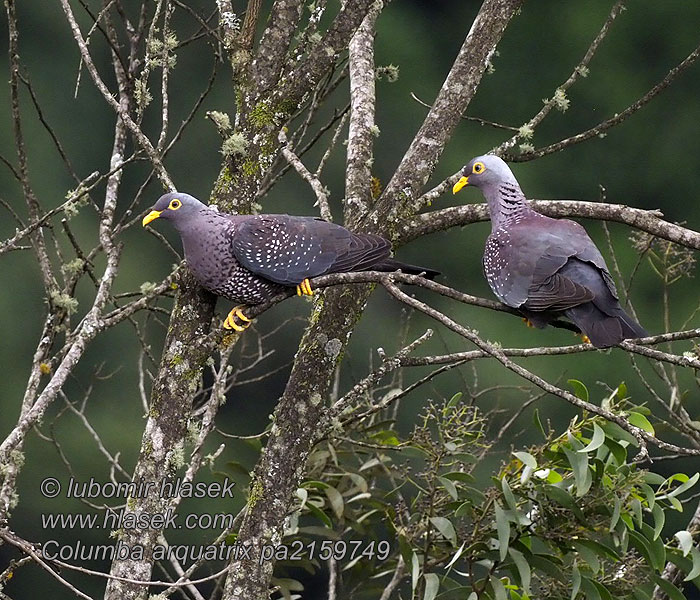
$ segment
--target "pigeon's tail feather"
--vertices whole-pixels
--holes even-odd
[[[589,339],[596,348],[605,348],[616,345],[623,340],[648,336],[647,332],[631,317],[621,308],[603,313],[594,303],[589,302],[567,310],[564,314],[574,322]]]
[[[435,270],[398,261],[391,258],[387,258],[378,263],[374,264],[370,270],[374,270],[387,272],[391,272],[399,270],[404,273],[415,275],[422,275],[428,279],[433,279],[441,273]]]
[[[624,339],[632,339],[645,337],[649,336],[648,332],[636,321],[621,308],[617,316],[621,323]]]

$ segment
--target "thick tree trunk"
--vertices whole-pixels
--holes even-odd
[[[212,320],[215,298],[196,284],[192,276],[186,271],[180,278],[182,287],[173,311],[157,377],[153,385],[150,407],[138,461],[133,476],[133,481],[154,482],[152,493],[142,498],[129,498],[124,509],[125,514],[164,514],[169,510],[176,511],[177,499],[161,498],[158,492],[162,480],[177,476],[179,452],[184,446],[193,395],[197,389],[204,364],[211,351],[203,342]],[[143,558],[133,556],[124,560],[114,560],[110,572],[112,576],[143,581],[150,581],[153,563],[152,552],[162,531],[155,529],[126,528],[120,531],[118,540],[132,550],[143,547]],[[148,598],[148,586],[110,579],[105,594],[105,600],[132,600]]]
[[[339,286],[317,295],[310,325],[304,335],[288,383],[275,411],[270,437],[256,468],[251,485],[247,511],[238,538],[242,544],[251,549],[248,557],[232,562],[223,595],[224,599],[259,600],[267,599],[274,563],[268,560],[260,561],[260,552],[264,545],[276,545],[281,543],[285,519],[296,489],[302,477],[308,453],[320,435],[318,424],[327,406],[327,400],[335,369],[340,361],[345,347],[367,300],[372,286]]]
[[[259,561],[262,546],[281,544],[285,521],[295,490],[302,478],[307,457],[314,443],[325,432],[317,430],[319,419],[326,407],[333,374],[368,297],[369,288],[339,288],[325,292],[316,302],[310,323],[301,342],[287,386],[274,414],[274,426],[252,481],[247,513],[237,539],[250,549],[249,555],[231,563],[223,595],[225,600],[263,600],[269,597],[268,590],[274,567],[274,561]],[[387,190],[367,219],[364,226],[396,239],[400,224],[412,215],[415,206],[414,197],[427,180],[460,116],[473,96],[490,56],[523,0],[487,0],[482,7],[448,76],[434,105]],[[356,222],[359,215],[346,207],[346,222]],[[371,64],[368,56],[362,56],[362,44],[353,49],[366,64]],[[358,190],[346,190],[346,196],[357,191],[359,199],[366,195]],[[366,203],[356,200],[357,210],[362,210]]]

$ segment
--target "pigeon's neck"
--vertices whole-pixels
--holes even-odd
[[[186,259],[189,265],[208,252],[207,245],[202,242],[206,237],[204,234],[212,229],[212,224],[219,220],[225,222],[226,218],[217,212],[207,208],[203,208],[190,216],[180,227],[178,222],[174,224],[181,238]]]
[[[487,201],[489,211],[492,224],[492,231],[509,225],[522,219],[522,217],[532,212],[529,201],[525,197],[516,181],[506,181],[495,185],[484,190],[484,195]]]

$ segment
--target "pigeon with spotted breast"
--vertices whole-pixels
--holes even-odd
[[[486,242],[483,263],[485,275],[493,292],[504,304],[519,309],[531,325],[542,328],[553,320],[564,316],[573,322],[596,348],[604,348],[616,345],[623,340],[648,336],[647,331],[620,307],[614,282],[599,250],[581,225],[571,220],[550,218],[535,211],[525,197],[516,179],[507,164],[494,154],[473,158],[463,169],[462,176],[452,189],[454,194],[467,185],[480,189],[487,203],[493,229]]]
[[[343,227],[319,218],[292,216],[284,214],[232,215],[216,211],[190,195],[182,193],[170,193],[162,195],[141,223],[145,226],[158,218],[169,220],[180,234],[188,268],[203,287],[218,296],[222,296],[242,305],[254,305],[262,303],[289,287],[296,287],[298,295],[314,295],[308,278],[333,273],[372,270],[390,272],[398,270],[431,278],[439,274],[434,270],[400,262],[390,258],[391,243],[379,235],[352,232]],[[224,328],[242,331],[251,321],[242,310],[244,306],[235,306],[224,321]]]

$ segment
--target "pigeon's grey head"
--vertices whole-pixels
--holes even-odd
[[[462,176],[453,187],[453,194],[455,194],[465,186],[468,185],[476,187],[484,191],[486,188],[495,187],[503,183],[514,183],[517,185],[515,178],[507,164],[500,157],[493,155],[485,155],[476,157],[469,162],[462,170]]]
[[[162,195],[148,214],[143,219],[142,224],[144,227],[152,221],[158,218],[170,220],[177,229],[185,224],[189,219],[206,207],[206,206],[193,196],[183,193],[173,192]]]

